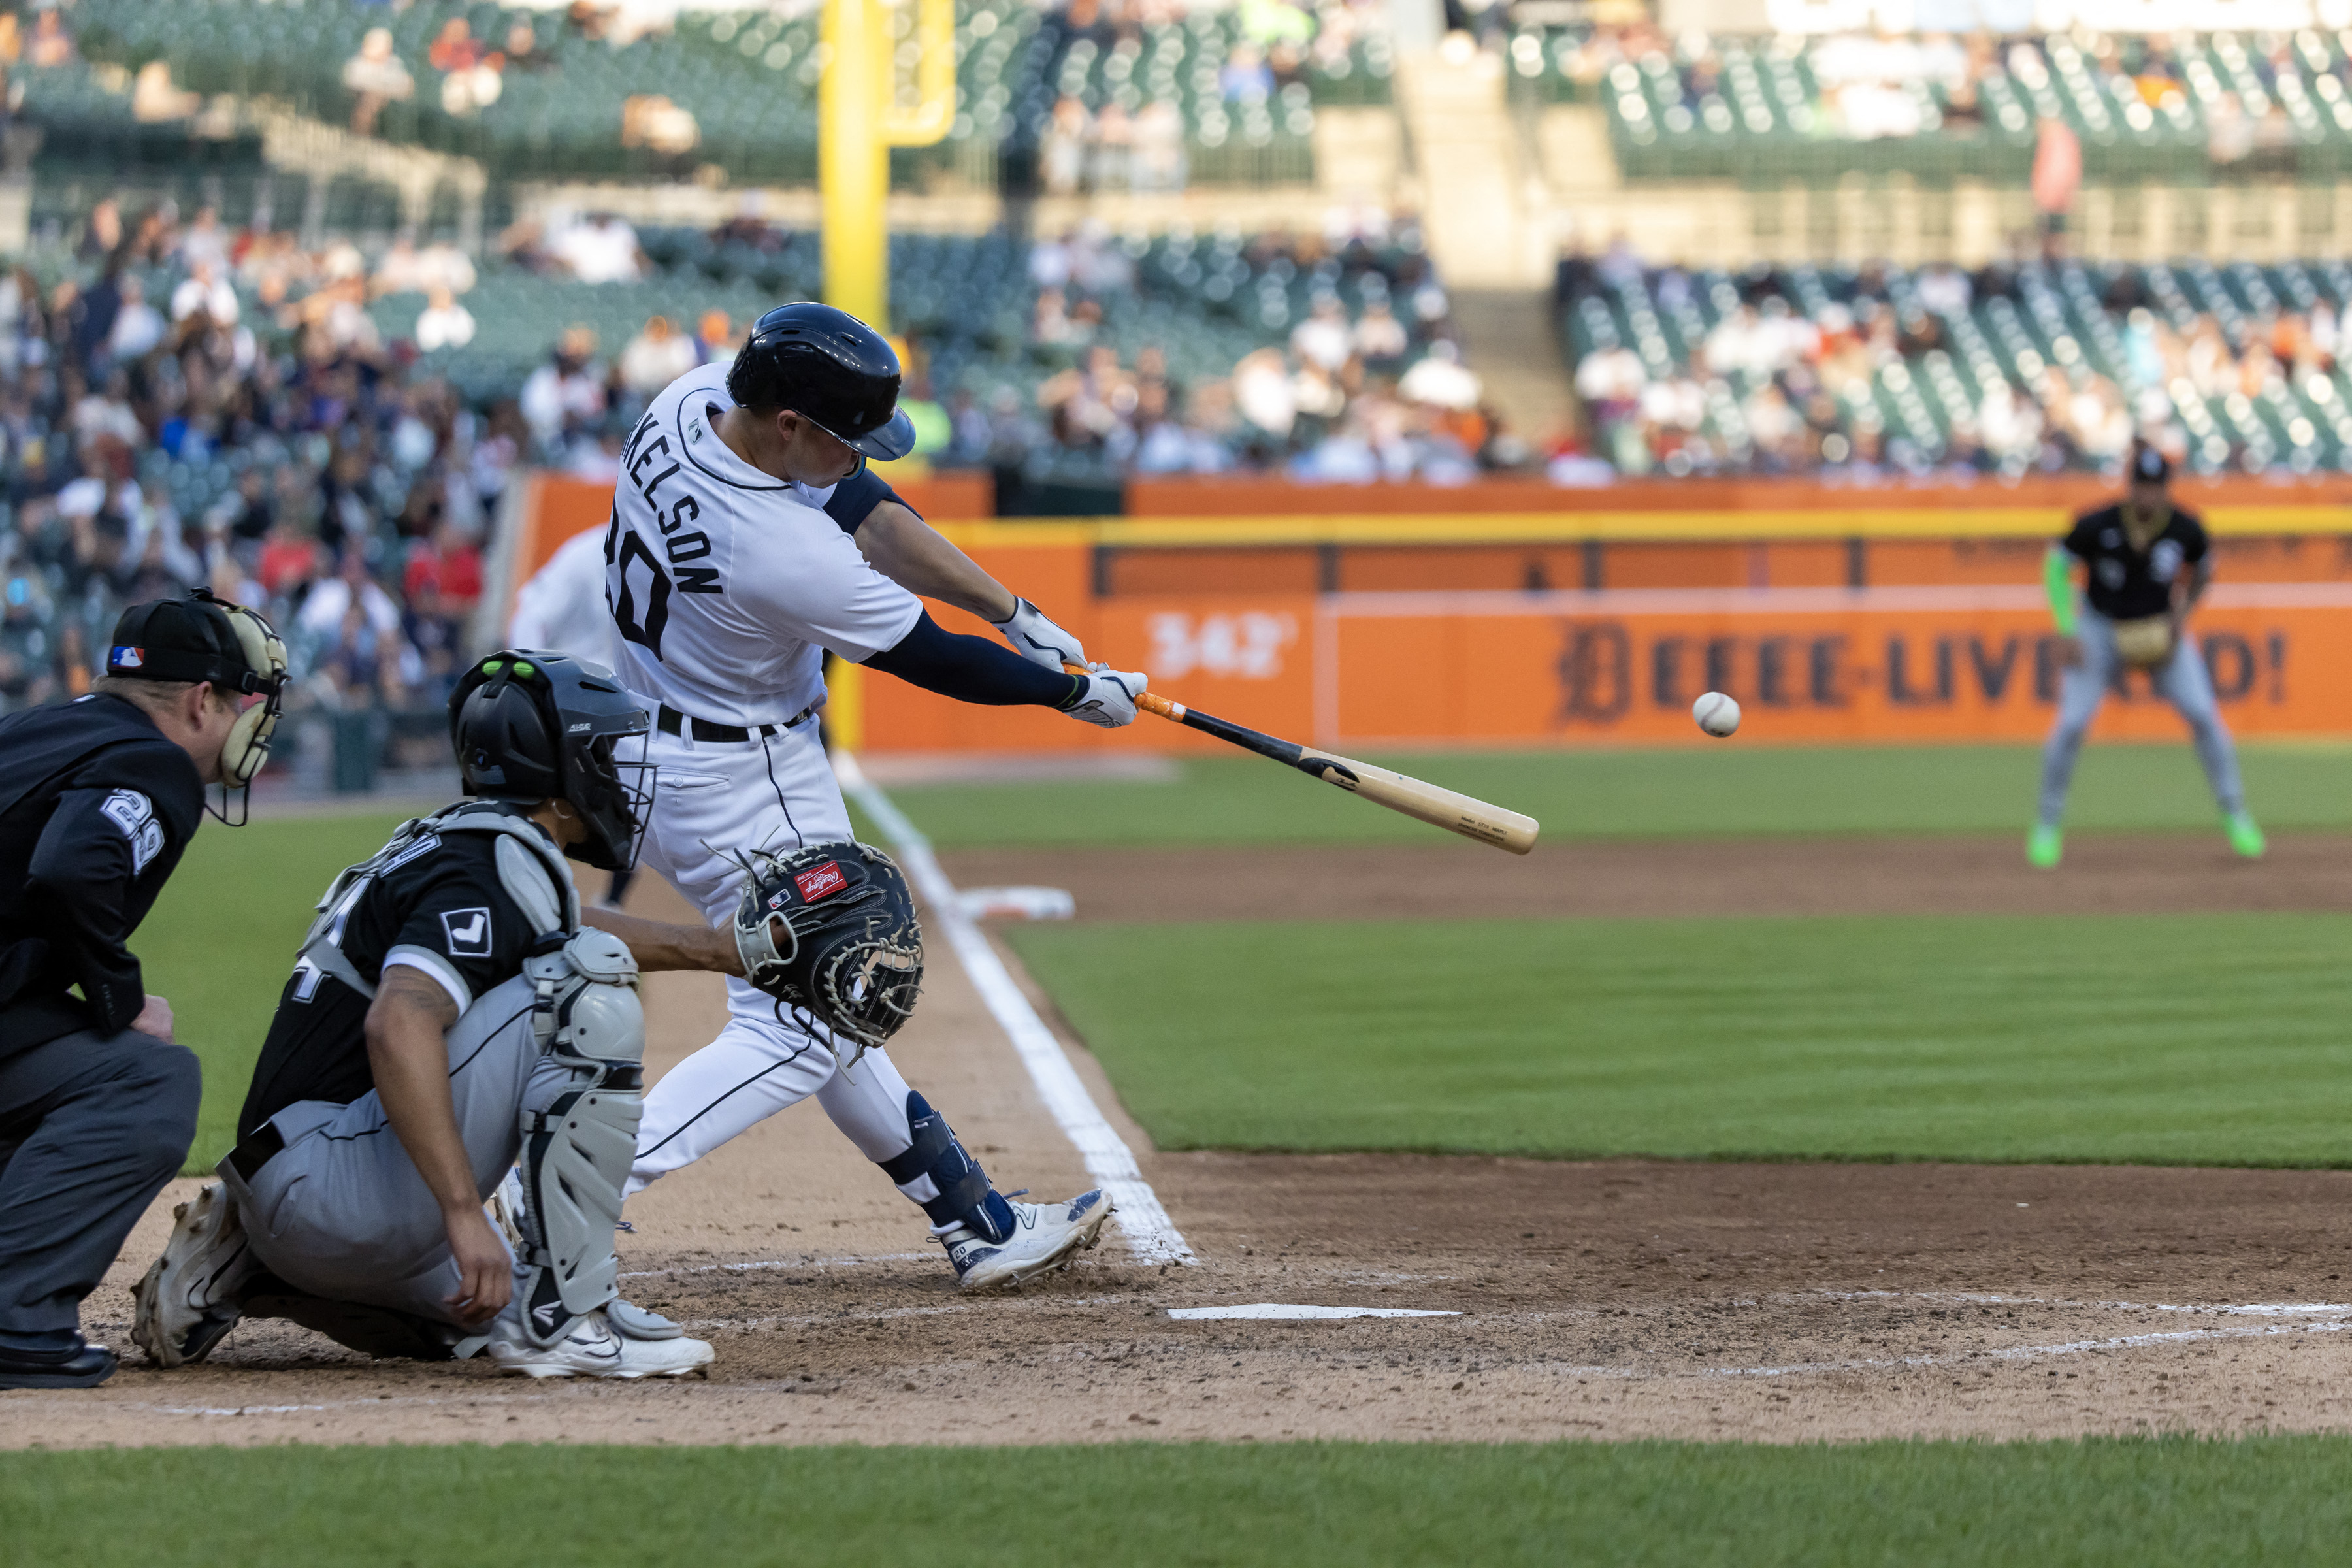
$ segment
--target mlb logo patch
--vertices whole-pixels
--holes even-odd
[[[110,671],[140,668],[143,667],[143,650],[138,647],[115,647],[110,652],[109,663]]]
[[[795,874],[793,879],[803,900],[812,903],[847,887],[846,879],[837,862],[828,862],[821,866]]]
[[[446,950],[452,957],[488,957],[491,952],[490,912],[486,907],[442,912],[440,918],[444,925]]]

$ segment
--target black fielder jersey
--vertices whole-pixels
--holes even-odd
[[[331,915],[329,937],[365,981],[378,985],[386,966],[409,965],[438,983],[462,1015],[481,995],[520,973],[538,933],[503,884],[496,864],[496,834],[427,831],[393,860],[350,888]],[[298,964],[283,991],[238,1121],[239,1136],[248,1134],[286,1106],[307,1100],[348,1104],[374,1088],[363,1032],[370,998],[306,961]]]
[[[2204,561],[2210,542],[2200,519],[2177,506],[2145,553],[2133,549],[2123,519],[2123,507],[2117,503],[2083,515],[2063,542],[2063,548],[2089,565],[2087,600],[2092,610],[2114,619],[2132,619],[2165,614],[2170,608],[2172,585],[2183,568]]]

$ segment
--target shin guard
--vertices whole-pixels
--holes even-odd
[[[993,1191],[984,1172],[962,1147],[942,1116],[931,1109],[919,1092],[908,1091],[907,1107],[912,1146],[903,1153],[879,1164],[902,1193],[922,1207],[939,1233],[960,1226],[968,1226],[993,1243],[1010,1237],[1014,1221],[1006,1201]]]
[[[527,1337],[544,1346],[560,1338],[570,1320],[606,1306],[617,1294],[617,1260],[614,1237],[634,1156],[642,1104],[643,1017],[634,959],[617,938],[591,928],[573,936],[561,952],[525,963],[536,984],[535,1019],[543,1051],[572,1076],[544,1110],[522,1111],[527,1257],[523,1319]]]

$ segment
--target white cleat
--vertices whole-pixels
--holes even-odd
[[[1067,1266],[1076,1252],[1094,1247],[1113,1206],[1098,1188],[1062,1203],[1043,1205],[1007,1201],[1016,1221],[1012,1234],[1003,1242],[992,1242],[966,1225],[940,1235],[963,1289],[976,1291],[1015,1288],[1039,1274]]]
[[[563,1337],[549,1347],[529,1343],[511,1319],[502,1316],[491,1334],[487,1351],[500,1371],[537,1378],[585,1376],[629,1379],[700,1374],[714,1357],[709,1343],[686,1336],[646,1340],[617,1331],[602,1309],[572,1320]]]
[[[167,1369],[202,1361],[239,1319],[233,1293],[257,1269],[236,1210],[221,1183],[204,1186],[194,1199],[174,1207],[175,1225],[163,1252],[135,1287],[132,1340],[154,1364]]]

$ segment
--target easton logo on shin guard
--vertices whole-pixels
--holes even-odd
[[[913,1146],[894,1159],[878,1163],[899,1190],[921,1206],[935,1226],[966,1226],[993,1243],[1009,1238],[1014,1224],[1009,1205],[992,1189],[984,1172],[962,1147],[941,1115],[931,1109],[919,1092],[909,1090],[906,1104]]]

